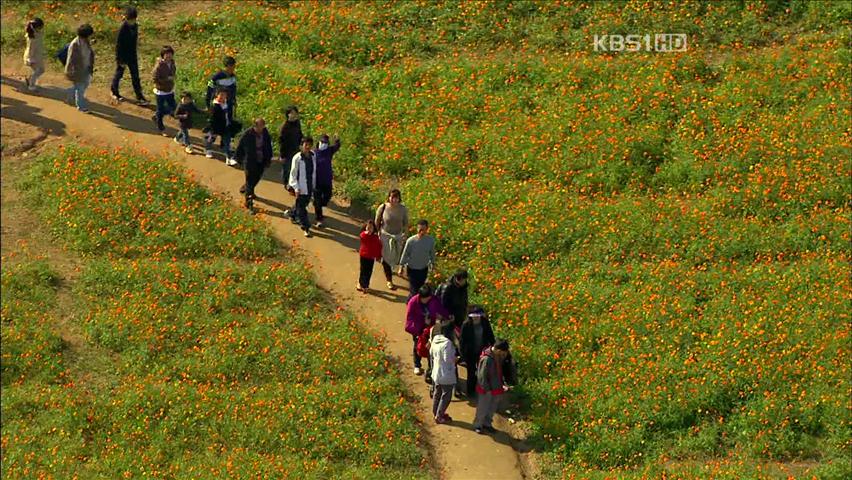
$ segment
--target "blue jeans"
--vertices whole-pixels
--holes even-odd
[[[187,147],[191,146],[190,142],[190,138],[188,128],[181,127],[175,137],[175,140]]]
[[[230,158],[232,155],[230,146],[231,140],[230,133],[221,135],[220,145],[226,157]],[[208,151],[212,150],[213,144],[217,135],[210,133],[206,134],[205,141],[205,149]]]
[[[163,117],[172,114],[177,107],[174,93],[162,95],[156,95],[156,120],[158,129],[162,132],[165,128],[163,122]]]
[[[87,76],[85,80],[81,82],[74,82],[72,86],[68,91],[68,96],[73,98],[79,111],[84,111],[88,110],[88,102],[85,97],[85,92],[90,84],[91,76]]]

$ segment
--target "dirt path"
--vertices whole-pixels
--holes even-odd
[[[495,424],[501,432],[493,436],[476,434],[472,429],[475,407],[467,402],[454,399],[448,411],[455,420],[451,425],[435,425],[431,417],[431,400],[422,376],[415,376],[411,369],[411,337],[403,331],[406,289],[402,288],[392,292],[385,288],[381,269],[377,267],[373,277],[374,294],[364,295],[354,290],[359,266],[357,252],[360,222],[333,205],[328,215],[327,227],[316,232],[313,238],[304,238],[298,228],[282,217],[281,208],[291,205],[292,199],[275,179],[281,175],[274,171],[268,173],[257,189],[262,218],[267,221],[280,239],[297,247],[314,269],[318,284],[330,292],[338,302],[357,314],[371,328],[386,335],[387,352],[398,360],[400,375],[418,402],[418,413],[425,427],[441,477],[445,479],[523,479],[520,451],[525,450],[520,441],[505,433],[506,425],[502,419],[495,419]],[[23,92],[18,69],[4,62],[2,81],[2,116],[40,127],[53,135],[79,139],[85,142],[110,146],[130,145],[173,160],[185,166],[200,183],[212,191],[227,193],[236,202],[242,202],[237,190],[244,180],[243,171],[225,166],[221,159],[211,160],[201,155],[186,155],[172,140],[158,135],[150,120],[151,110],[127,104],[109,105],[106,93],[96,85],[88,91],[92,114],[83,114],[63,102],[65,82],[56,74],[43,76],[42,84],[47,85],[37,96]],[[174,124],[169,124],[168,132],[174,134]],[[197,136],[192,139],[196,146],[200,141]]]

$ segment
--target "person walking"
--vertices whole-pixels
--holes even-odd
[[[365,225],[360,234],[360,246],[359,250],[360,264],[360,269],[359,280],[356,289],[364,293],[368,292],[370,281],[375,263],[381,260],[382,245],[374,220],[370,219]]]
[[[33,92],[37,91],[37,82],[40,77],[45,71],[44,56],[44,23],[41,18],[36,17],[26,23],[25,34],[26,46],[23,57],[24,62],[32,71],[31,75],[25,77],[26,86],[28,91]]]
[[[480,307],[473,307],[461,327],[459,343],[461,358],[466,368],[466,392],[469,398],[476,395],[477,373],[477,364],[482,351],[495,343],[494,333],[487,315]]]
[[[409,279],[409,298],[417,293],[418,289],[427,281],[429,269],[434,267],[436,259],[435,243],[435,238],[428,234],[429,228],[428,220],[420,220],[417,224],[418,230],[417,234],[407,239],[402,254],[400,261],[400,265],[406,268]]]
[[[286,189],[292,194],[295,194],[292,188],[289,184],[289,176],[293,158],[299,151],[303,136],[298,107],[293,104],[285,108],[285,121],[282,125],[279,131],[279,158],[283,165],[282,170],[282,181]],[[293,206],[284,212],[290,218],[292,222],[296,223],[296,218],[295,199]]]
[[[125,12],[123,21],[116,38],[116,68],[111,85],[112,98],[118,102],[126,99],[120,95],[119,85],[126,68],[130,70],[132,85],[139,105],[148,105],[148,100],[144,97],[139,74],[137,49],[138,39],[137,9],[133,7],[128,7]]]
[[[152,119],[160,134],[164,136],[168,136],[165,132],[165,127],[163,123],[163,118],[167,115],[173,115],[177,106],[174,92],[176,73],[176,66],[174,60],[174,49],[167,45],[162,47],[159,58],[158,58],[152,71],[153,82],[155,86],[154,91],[156,99],[156,112]]]
[[[315,210],[316,224],[317,228],[322,228],[324,220],[323,208],[327,206],[332,197],[333,191],[333,167],[332,162],[334,154],[340,149],[340,139],[336,135],[333,143],[329,143],[329,135],[323,134],[320,138],[316,149],[314,153],[315,155],[317,170],[317,183],[313,200]]]
[[[409,218],[408,209],[402,203],[401,191],[394,189],[389,192],[387,201],[378,207],[374,221],[379,229],[383,247],[382,265],[386,279],[388,289],[396,290],[393,280],[393,269],[398,268],[403,248],[405,244],[405,234],[409,226]]]
[[[193,126],[192,114],[201,113],[193,101],[192,94],[185,90],[181,95],[181,101],[175,111],[175,116],[179,121],[180,128],[175,138],[175,142],[184,145],[186,153],[192,153],[189,131]]]
[[[231,149],[231,138],[234,127],[234,123],[228,103],[228,93],[226,89],[220,89],[217,93],[215,98],[209,111],[209,121],[208,126],[204,129],[205,137],[205,156],[208,158],[213,158],[213,143],[218,135],[220,138],[220,145],[226,157],[226,165],[233,166],[238,164],[233,157]]]
[[[415,375],[420,375],[423,373],[422,366],[422,362],[417,350],[418,339],[427,327],[433,325],[439,317],[448,315],[438,299],[434,296],[432,287],[427,284],[420,287],[417,294],[410,298],[407,304],[406,313],[405,331],[412,335],[413,343],[413,355],[414,371]]]
[[[289,178],[289,185],[293,190],[296,197],[295,209],[297,218],[302,228],[305,237],[310,237],[310,224],[308,216],[307,207],[313,194],[316,184],[316,168],[315,159],[312,150],[313,140],[310,136],[302,138],[301,151],[293,156],[291,166]]]
[[[243,165],[245,176],[244,192],[245,196],[245,205],[252,215],[256,213],[253,204],[255,197],[255,188],[262,177],[264,171],[271,163],[273,152],[271,136],[266,128],[264,118],[258,118],[253,121],[253,126],[244,132],[237,146],[236,155],[237,161]]]
[[[94,31],[90,24],[84,24],[77,28],[77,35],[68,46],[68,52],[65,67],[65,76],[72,82],[72,87],[68,90],[69,96],[73,98],[78,110],[85,113],[89,113],[88,103],[85,97],[85,93],[92,80],[95,58],[94,52],[89,41]]]
[[[478,396],[475,419],[473,426],[476,433],[495,433],[492,423],[494,414],[497,410],[501,396],[509,388],[504,384],[503,373],[503,363],[509,353],[509,343],[503,339],[498,339],[493,346],[485,349],[480,356],[477,366],[477,382],[476,389]]]
[[[468,272],[463,269],[458,269],[454,274],[436,289],[436,294],[441,301],[443,306],[452,314],[455,326],[460,327],[466,318],[468,311]]]
[[[215,73],[208,81],[205,99],[205,103],[208,109],[211,108],[211,104],[221,89],[227,90],[229,105],[228,103],[230,117],[233,119],[236,114],[237,90],[237,78],[235,73],[236,61],[232,56],[226,56],[223,60],[223,69]]]
[[[453,335],[454,329],[452,322],[447,322],[440,326],[440,331],[432,337],[430,349],[431,371],[432,384],[434,389],[432,412],[436,423],[441,424],[448,423],[453,420],[446,412],[452,398],[453,389],[457,382],[456,365],[458,358],[456,349],[451,339]]]

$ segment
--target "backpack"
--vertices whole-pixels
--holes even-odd
[[[66,65],[67,61],[68,54],[70,46],[70,42],[67,43],[61,48],[56,52],[55,57],[58,61],[62,63],[62,65]]]
[[[418,338],[417,347],[417,354],[422,358],[428,358],[430,354],[429,347],[431,331],[432,326],[427,326]]]

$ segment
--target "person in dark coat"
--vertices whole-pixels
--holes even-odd
[[[463,269],[459,269],[448,280],[438,287],[436,294],[444,307],[448,310],[453,317],[455,326],[460,327],[466,318],[468,311],[468,272]]]
[[[124,20],[118,32],[116,42],[116,68],[111,85],[111,91],[113,98],[117,101],[121,101],[125,99],[119,94],[119,84],[123,76],[125,68],[129,68],[133,87],[139,105],[147,105],[148,101],[143,94],[139,73],[137,48],[138,36],[137,11],[135,7],[128,7],[124,15]]]
[[[279,132],[279,157],[283,165],[282,172],[282,181],[286,189],[292,193],[293,191],[289,184],[289,177],[293,158],[299,151],[303,136],[299,115],[298,106],[290,105],[284,111],[286,119]],[[286,212],[292,221],[296,222],[296,209],[295,204]]]
[[[232,112],[228,105],[228,91],[223,88],[218,90],[211,107],[209,111],[209,122],[204,131],[205,135],[205,156],[208,158],[213,158],[212,147],[216,137],[220,137],[220,144],[226,156],[226,164],[230,166],[234,166],[238,164],[232,155],[231,146],[231,140],[234,133],[239,131],[239,124],[232,119],[231,112]]]
[[[271,137],[265,125],[265,119],[258,118],[253,121],[253,126],[244,132],[237,146],[236,155],[237,161],[243,165],[245,173],[245,205],[254,215],[253,201],[255,197],[254,190],[262,177],[264,169],[268,167],[272,159],[273,154]]]
[[[335,135],[334,142],[330,142],[328,134],[324,134],[320,137],[318,145],[315,151],[315,156],[317,169],[316,180],[316,187],[313,200],[316,217],[316,226],[321,229],[324,221],[323,208],[327,206],[331,199],[333,194],[333,167],[332,163],[334,154],[340,149],[340,138]]]
[[[205,103],[208,109],[211,108],[213,102],[219,90],[223,89],[227,91],[228,95],[228,106],[230,110],[230,118],[236,117],[237,88],[237,78],[235,73],[236,61],[232,56],[226,56],[223,60],[223,64],[224,68],[215,73],[208,81],[205,99]]]
[[[470,398],[476,394],[476,369],[482,350],[495,344],[495,337],[490,322],[485,313],[480,307],[472,307],[470,312],[462,324],[459,342],[461,357],[465,364],[467,372],[466,391]]]

